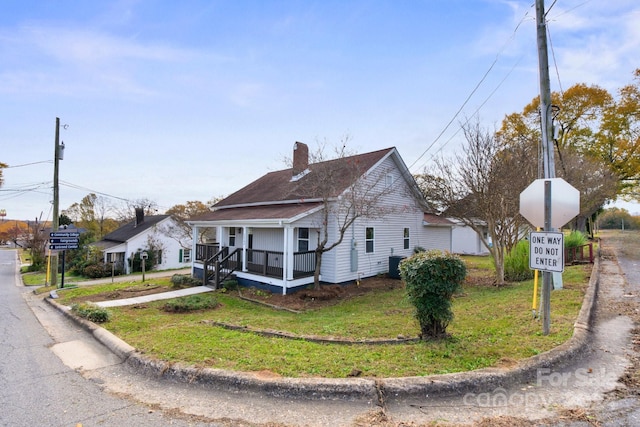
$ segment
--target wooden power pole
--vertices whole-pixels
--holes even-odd
[[[537,45],[538,49],[539,71],[541,128],[544,179],[555,178],[555,170],[553,136],[552,110],[551,99],[547,41],[546,16],[544,5],[544,0],[536,0]],[[542,303],[542,312],[543,334],[548,335],[550,331],[550,303],[552,283],[552,273],[544,270],[543,274]],[[544,201],[545,205],[544,232],[552,231],[551,222],[551,184],[546,182]]]

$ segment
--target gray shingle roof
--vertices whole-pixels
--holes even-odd
[[[269,202],[300,201],[321,197],[321,194],[314,194],[308,190],[304,190],[306,181],[311,179],[315,169],[322,167],[328,167],[339,162],[343,162],[350,167],[336,168],[334,189],[336,194],[331,194],[332,198],[342,193],[356,176],[358,177],[372,167],[385,156],[395,148],[388,148],[381,150],[322,162],[309,165],[309,173],[297,181],[292,181],[293,172],[292,168],[269,173],[265,175],[215,204],[212,208],[217,209],[234,206],[251,204],[256,205]],[[354,174],[354,169],[357,169],[358,173]]]
[[[135,236],[152,227],[171,215],[152,215],[148,216],[145,216],[143,222],[137,225],[135,220],[122,226],[114,231],[104,236],[102,241],[110,241],[123,243]]]

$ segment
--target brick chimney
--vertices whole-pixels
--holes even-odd
[[[293,176],[297,176],[303,172],[308,168],[309,163],[308,150],[308,146],[301,142],[295,142],[293,150]]]
[[[144,208],[137,207],[136,209],[135,207],[135,225],[136,227],[142,223],[144,222]]]

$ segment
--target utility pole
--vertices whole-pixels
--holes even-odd
[[[540,90],[540,108],[543,162],[544,179],[555,178],[552,112],[548,57],[546,22],[546,15],[544,5],[544,0],[536,0],[536,13]],[[543,334],[547,336],[550,332],[550,303],[552,283],[552,273],[544,270],[543,274],[542,305],[542,312]],[[544,232],[552,231],[551,222],[551,184],[549,180],[545,183],[544,202]]]
[[[59,167],[59,161],[61,158],[61,151],[59,141],[60,119],[56,117],[55,138],[54,165],[53,190],[53,209],[52,228],[52,232],[58,231],[59,225],[59,183],[58,179]],[[51,259],[50,278],[50,285],[57,287],[58,257],[57,251],[50,254]]]

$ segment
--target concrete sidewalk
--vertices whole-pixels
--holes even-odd
[[[139,274],[134,274],[130,275],[125,275],[103,278],[90,280],[74,281],[65,281],[65,285],[88,286],[100,284],[117,283],[132,281],[142,281],[142,276]],[[185,269],[157,271],[147,272],[145,275],[145,281],[150,279],[168,277],[178,274],[182,275],[191,273],[191,268],[183,268]]]
[[[197,294],[213,291],[213,289],[205,286],[199,286],[172,291],[153,294],[123,299],[97,302],[96,305],[103,307],[114,307],[132,305],[144,303],[158,300],[162,300]]]

